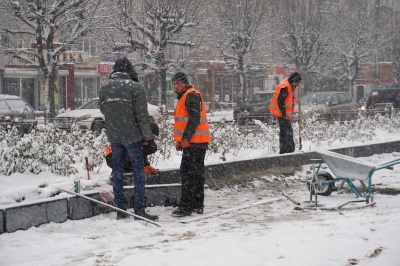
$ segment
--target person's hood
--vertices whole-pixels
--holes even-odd
[[[131,79],[131,76],[129,74],[121,72],[116,72],[111,75],[111,79],[119,79],[117,78],[124,79]]]

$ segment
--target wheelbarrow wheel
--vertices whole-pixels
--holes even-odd
[[[318,191],[318,195],[327,196],[329,196],[332,192],[334,189],[334,183],[330,183],[330,184],[322,186],[319,187]],[[318,175],[318,179],[320,182],[324,182],[328,181],[333,180],[333,177],[328,173],[321,173],[319,174]]]
[[[329,196],[332,192],[334,189],[334,183],[330,183],[330,184],[322,186],[319,187],[317,191],[318,195],[325,196]],[[317,175],[319,183],[320,182],[324,182],[328,181],[333,180],[333,177],[328,173],[321,173]],[[313,195],[315,194],[314,188],[310,187],[310,184],[307,185],[309,191],[310,189]]]

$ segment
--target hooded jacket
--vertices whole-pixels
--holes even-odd
[[[148,141],[154,138],[151,130],[150,121],[144,89],[144,88],[130,78],[132,77],[126,73],[117,72],[112,74],[107,84],[103,85],[100,90],[99,97],[100,101],[100,110],[105,117],[105,125],[108,141],[116,143],[127,143],[141,141]]]

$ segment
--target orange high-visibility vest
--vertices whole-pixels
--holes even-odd
[[[174,140],[179,143],[182,139],[182,136],[187,124],[189,116],[185,105],[187,94],[191,92],[194,92],[198,94],[201,100],[201,116],[199,125],[197,127],[195,132],[189,142],[192,143],[209,143],[211,140],[208,121],[207,120],[205,103],[204,102],[201,93],[194,88],[187,89],[179,100],[175,108],[174,113],[174,117],[175,121],[174,126]]]
[[[288,89],[288,95],[285,100],[285,102],[286,118],[290,120],[292,119],[292,115],[294,111],[295,104],[295,100],[292,87],[290,83],[289,83],[287,79],[284,79],[277,87],[271,100],[269,107],[270,112],[275,116],[280,117],[282,117],[282,114],[278,104],[278,99],[281,89],[287,87]]]
[[[104,153],[105,158],[106,157],[113,152],[112,151],[111,143],[108,143],[106,149]]]

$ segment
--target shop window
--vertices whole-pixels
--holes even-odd
[[[4,94],[8,94],[13,95],[20,96],[26,100],[30,105],[34,106],[34,80],[36,79],[30,78],[5,78],[4,81],[4,88],[3,90]]]
[[[71,50],[82,52],[84,52],[91,56],[95,56],[99,54],[101,52],[100,49],[100,48],[96,39],[91,37],[88,37],[84,38],[79,41],[74,45],[73,45]],[[61,37],[60,39],[62,43],[68,39],[66,38]]]
[[[18,78],[5,78],[4,81],[4,94],[8,94],[13,95],[20,96],[20,79]]]
[[[34,89],[34,79],[32,78],[25,78],[21,80],[22,87],[21,88],[22,92],[21,90],[22,99],[23,97],[31,106],[35,106]]]
[[[83,78],[75,78],[74,83],[75,86],[74,89],[75,107],[79,107],[86,103],[92,99],[98,97],[97,86],[97,82],[96,78],[87,78],[81,77]]]

